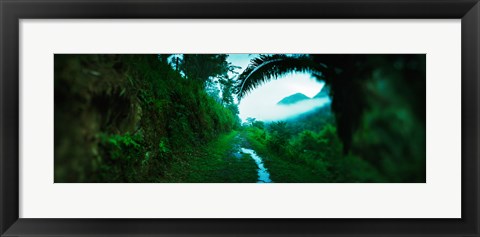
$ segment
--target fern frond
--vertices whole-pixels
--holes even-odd
[[[273,55],[260,55],[259,57],[252,59],[250,64],[238,77],[236,88],[236,92],[239,99],[243,98],[247,93],[259,86],[273,79],[278,79],[279,77],[287,75],[291,73],[310,73],[313,75],[320,76],[322,69],[326,67],[322,64],[315,63],[309,55],[296,55],[290,56],[283,54],[275,54]]]

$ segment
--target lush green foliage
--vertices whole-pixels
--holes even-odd
[[[384,177],[379,174],[377,170],[366,161],[350,155],[344,156],[342,144],[337,135],[336,126],[331,123],[323,125],[318,131],[308,130],[303,130],[297,133],[295,127],[306,121],[297,120],[293,122],[275,122],[267,125],[265,129],[252,125],[245,128],[244,133],[252,147],[265,159],[265,163],[270,172],[272,180],[283,183],[296,182],[302,183],[311,182],[382,182],[386,181]]]
[[[426,182],[425,80],[425,55],[260,55],[237,78],[234,72],[235,66],[228,63],[224,54],[144,55],[66,55],[56,54],[54,60],[55,119],[54,144],[55,159],[54,172],[55,182],[255,182],[257,178],[257,165],[250,155],[241,153],[241,147],[252,148],[261,156],[273,182]],[[266,123],[250,117],[242,126],[234,94],[241,98],[261,84],[291,72],[307,72],[328,85],[318,96],[331,96],[331,104],[289,120]],[[294,104],[298,99],[294,99],[287,104]]]
[[[331,108],[335,118],[336,133],[342,144],[343,150],[343,156],[356,160],[347,165],[355,164],[359,160],[366,162],[382,175],[382,179],[391,182],[426,182],[426,129],[425,125],[426,113],[426,59],[424,55],[338,55],[262,55],[252,61],[251,66],[240,75],[237,87],[239,98],[244,97],[249,91],[266,82],[292,72],[309,72],[319,80],[324,81],[330,90],[329,93],[332,99]],[[286,134],[281,136],[274,131],[270,131],[267,140],[271,151],[281,151],[290,137]],[[357,176],[357,180],[364,180]]]
[[[170,166],[178,159],[188,155],[183,151],[206,145],[205,143],[217,139],[219,134],[225,133],[240,125],[233,102],[221,104],[206,93],[203,85],[205,78],[195,78],[195,67],[188,69],[188,78],[183,76],[166,62],[155,55],[55,55],[55,182],[161,182]],[[211,71],[203,69],[200,76],[216,76],[229,70],[222,71],[217,65]]]

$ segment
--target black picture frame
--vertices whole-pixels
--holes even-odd
[[[85,235],[108,236],[118,235],[133,236],[147,235],[170,236],[178,235],[187,236],[201,235],[232,236],[368,236],[372,235],[389,236],[480,236],[479,215],[479,163],[478,159],[479,113],[480,3],[476,0],[269,0],[144,0],[140,1],[128,0],[0,0],[1,33],[0,88],[0,159],[1,169],[0,192],[1,202],[0,219],[0,236],[78,236]],[[177,18],[195,19],[200,18],[256,18],[260,19],[327,18],[363,18],[380,19],[384,18],[435,19],[461,19],[462,94],[461,98],[462,134],[462,219],[456,219],[33,219],[19,218],[19,38],[19,19],[69,19],[88,18],[92,19]]]

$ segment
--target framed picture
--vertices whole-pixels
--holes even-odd
[[[217,1],[47,0],[21,1],[1,0],[1,131],[1,195],[0,236],[32,236],[134,235],[173,236],[177,235],[262,236],[370,236],[479,236],[478,114],[480,5],[477,0],[379,1],[282,1]]]

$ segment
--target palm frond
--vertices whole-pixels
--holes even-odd
[[[288,74],[297,72],[302,73],[310,73],[319,77],[324,66],[323,64],[315,63],[309,55],[295,55],[291,56],[283,54],[275,54],[273,55],[261,55],[258,57],[251,60],[250,64],[238,77],[236,88],[236,92],[239,99],[243,98],[247,93],[259,86],[273,79],[277,79]]]

